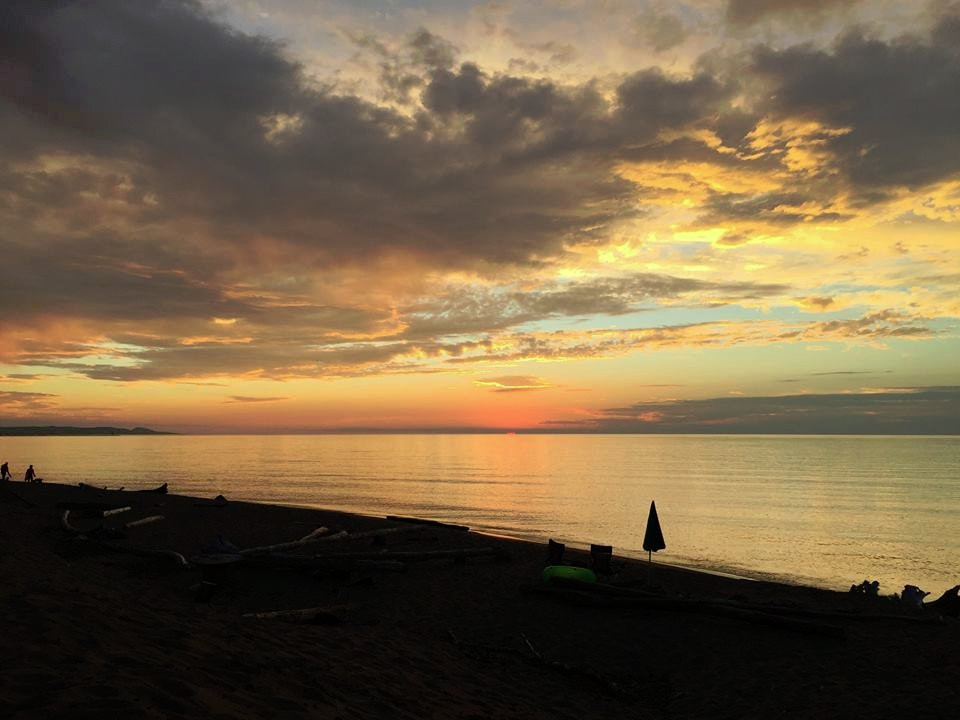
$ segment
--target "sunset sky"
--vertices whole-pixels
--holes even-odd
[[[476,428],[669,432],[960,432],[960,3],[899,0],[558,0],[535,2],[244,0],[233,2],[13,2],[0,9],[0,425],[103,424],[189,432]]]

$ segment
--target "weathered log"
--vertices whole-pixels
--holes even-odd
[[[741,610],[754,611],[769,614],[824,620],[888,621],[925,624],[939,624],[939,618],[908,615],[815,610],[806,608],[773,606],[764,604],[736,602],[726,600],[714,599],[712,600],[700,600],[696,602],[708,602],[715,605],[721,605]],[[561,578],[554,578],[552,583],[560,587],[600,595],[625,598],[662,598],[662,595],[642,590],[598,583],[587,583],[573,579]]]
[[[465,532],[471,529],[467,526],[448,523],[434,520],[392,515],[389,515],[385,518],[392,521],[401,522],[437,527],[441,527]]]
[[[102,527],[102,523],[98,524],[95,528],[84,530],[73,525],[70,518],[72,510],[68,509],[63,512],[61,519],[61,523],[63,528],[69,532],[80,534],[92,532],[95,529]],[[101,519],[108,516],[128,511],[132,508],[124,507],[110,510],[105,510],[91,516]]]
[[[316,554],[316,558],[343,559],[389,559],[407,562],[414,562],[449,559],[462,560],[471,557],[493,557],[499,559],[509,559],[509,553],[499,548],[487,547],[479,548],[451,549],[424,551],[395,551],[365,552],[349,552],[322,554]]]
[[[244,560],[250,563],[264,566],[277,567],[296,568],[334,572],[348,572],[354,570],[394,572],[403,572],[406,568],[406,563],[395,560],[360,559],[319,556],[308,556],[267,554],[269,555],[244,556]]]
[[[114,552],[138,556],[165,560],[172,563],[178,567],[185,568],[190,567],[190,564],[183,555],[176,551],[138,548],[101,541],[96,543],[100,547]]]
[[[412,525],[407,525],[408,526],[380,528],[352,533],[345,531],[319,539],[318,542],[326,542],[349,541],[380,538],[396,534],[416,533],[423,528]]]
[[[632,695],[624,684],[589,669],[570,665],[546,658],[538,651],[534,647],[525,634],[521,633],[521,637],[529,651],[529,653],[514,647],[478,642],[460,640],[452,630],[448,628],[448,634],[454,645],[466,650],[477,650],[483,652],[492,652],[503,653],[517,656],[525,662],[553,670],[566,675],[596,683],[600,688],[617,696],[626,697]]]
[[[329,625],[337,625],[343,623],[342,619],[336,612],[339,608],[326,608],[315,607],[302,609],[249,613],[242,615],[244,619],[275,620],[297,623],[309,623]]]
[[[118,488],[109,488],[105,486],[101,487],[88,484],[87,483],[79,482],[78,487],[85,489],[94,490],[99,492],[106,491],[121,491],[125,488],[122,486]]]
[[[165,519],[163,515],[155,515],[146,517],[133,521],[124,524],[124,529],[129,529],[164,520]]]
[[[273,552],[301,547],[319,541],[324,538],[329,536],[330,530],[325,527],[318,527],[309,534],[297,540],[244,549],[239,551],[239,554],[246,556]]]
[[[788,630],[832,637],[841,637],[845,630],[839,626],[737,607],[735,605],[716,602],[659,596],[625,596],[593,594],[579,590],[570,590],[546,586],[534,586],[525,589],[538,594],[546,594],[582,604],[629,609],[646,609],[650,608],[730,617],[749,622],[777,627]]]

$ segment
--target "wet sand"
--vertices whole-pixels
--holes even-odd
[[[594,603],[581,596],[540,594],[546,547],[434,526],[390,535],[383,546],[369,540],[323,543],[323,552],[412,552],[491,547],[509,554],[509,560],[488,557],[405,563],[403,571],[337,566],[321,570],[265,567],[247,562],[221,570],[177,567],[171,560],[113,552],[62,529],[60,504],[81,502],[133,508],[107,520],[108,526],[162,513],[164,521],[128,530],[124,547],[174,550],[191,559],[220,538],[241,549],[300,538],[320,526],[352,533],[403,525],[389,520],[325,511],[231,502],[223,507],[198,507],[194,498],[131,492],[107,492],[63,486],[8,483],[0,491],[0,614],[4,636],[0,649],[0,713],[3,717],[422,718],[723,718],[944,717],[959,710],[960,623],[951,618],[938,623],[834,617],[821,620],[839,633],[756,623],[746,615],[699,613],[703,600],[817,611],[904,614],[893,600],[725,577],[655,565],[648,579],[646,563],[624,560],[612,582],[638,591],[655,592],[665,603],[636,603],[615,599]],[[244,618],[247,613],[315,607],[325,608],[338,625]],[[567,550],[567,561],[587,565],[589,557]],[[207,598],[195,588],[204,579],[214,583]],[[322,549],[315,544],[295,551],[309,556]],[[76,520],[79,527],[92,527],[97,521]]]

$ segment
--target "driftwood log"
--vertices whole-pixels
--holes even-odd
[[[113,552],[163,560],[172,564],[179,568],[189,568],[190,564],[183,555],[175,551],[167,550],[140,548],[132,547],[115,543],[101,541],[96,543],[97,546]]]
[[[316,554],[316,558],[337,559],[374,560],[385,559],[407,562],[418,562],[451,559],[462,562],[468,558],[487,557],[498,559],[509,559],[509,553],[499,548],[489,547],[479,548],[451,549],[423,551],[346,552],[323,554]]]
[[[244,549],[239,551],[239,554],[244,556],[271,553],[279,551],[297,548],[317,542],[330,536],[331,531],[327,528],[322,526],[317,528],[307,535],[297,540]]]
[[[583,606],[600,607],[611,607],[642,610],[655,609],[728,617],[756,624],[761,624],[792,631],[831,637],[842,637],[845,630],[840,626],[741,608],[731,604],[700,600],[695,600],[662,596],[632,596],[598,595],[586,591],[545,586],[524,586],[523,591],[551,596]]]
[[[447,633],[454,645],[466,651],[479,651],[485,653],[502,653],[516,656],[525,662],[557,672],[565,676],[579,680],[587,680],[599,686],[602,690],[621,697],[630,697],[631,693],[625,684],[612,679],[590,669],[574,666],[546,658],[535,648],[525,634],[521,632],[520,636],[524,643],[527,651],[513,647],[487,643],[461,640],[452,629],[447,628]]]
[[[275,620],[297,623],[308,623],[330,625],[337,625],[343,622],[337,611],[343,609],[338,607],[332,608],[313,607],[309,608],[289,610],[248,613],[241,616],[246,619]]]
[[[243,556],[246,562],[262,566],[275,567],[295,568],[336,572],[348,572],[354,570],[391,572],[403,572],[406,568],[406,563],[395,560],[360,559],[319,556],[304,556],[280,554],[265,554],[267,555]]]
[[[815,610],[807,608],[774,606],[762,604],[737,602],[724,600],[699,600],[695,602],[708,602],[714,605],[720,605],[739,610],[754,611],[769,614],[829,621],[843,620],[870,621],[885,621],[926,624],[938,624],[941,620],[936,617],[886,613],[869,613]],[[588,583],[573,579],[561,578],[554,578],[552,582],[556,586],[597,595],[624,598],[662,598],[665,596],[638,589],[596,583]]]
[[[439,527],[466,532],[471,529],[467,526],[441,522],[441,521],[394,515],[389,515],[385,518],[390,521],[409,523],[419,525],[423,525],[435,527]]]
[[[87,483],[79,482],[78,487],[85,489],[99,491],[120,491],[124,490],[124,486],[117,488],[109,488],[105,486],[101,487],[88,484]]]

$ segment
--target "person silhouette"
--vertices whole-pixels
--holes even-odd
[[[24,480],[26,482],[35,482],[35,472],[32,463],[28,468],[25,473]]]
[[[0,467],[0,480],[7,480],[11,479],[11,475],[9,471],[8,463],[4,462]]]

